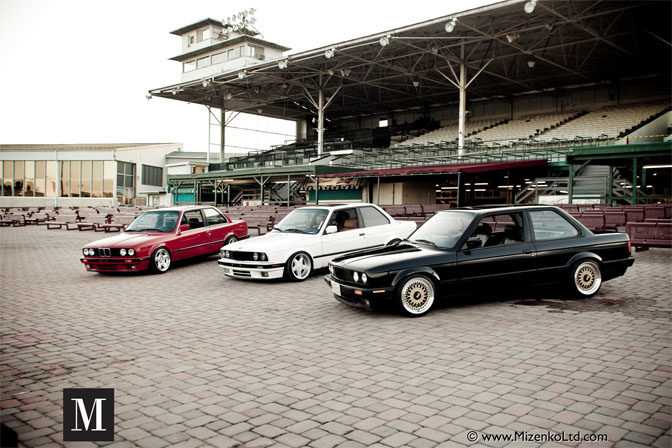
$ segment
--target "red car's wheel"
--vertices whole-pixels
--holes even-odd
[[[155,250],[151,256],[150,265],[150,271],[157,273],[162,273],[166,272],[169,268],[171,263],[171,255],[167,248],[162,247]]]

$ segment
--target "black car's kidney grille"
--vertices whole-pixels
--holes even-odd
[[[254,260],[253,259],[253,252],[245,252],[229,251],[229,258],[234,260],[243,261],[256,261]]]
[[[345,281],[345,270],[339,267],[335,266],[333,268],[333,277],[338,280]]]

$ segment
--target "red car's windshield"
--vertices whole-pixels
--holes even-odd
[[[175,211],[149,211],[142,214],[127,227],[126,232],[146,232],[150,231],[157,232],[164,232],[168,233],[174,231],[178,221],[179,216],[179,212]]]

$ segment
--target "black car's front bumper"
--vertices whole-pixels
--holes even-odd
[[[388,301],[393,298],[394,288],[392,287],[367,288],[345,284],[336,280],[329,274],[324,277],[325,281],[331,288],[335,298],[341,302],[350,306],[371,310],[378,304],[384,301]]]

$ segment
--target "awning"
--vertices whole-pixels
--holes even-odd
[[[536,159],[534,160],[496,162],[469,164],[420,166],[386,169],[375,170],[355,171],[347,173],[329,174],[317,175],[320,179],[324,178],[345,177],[359,178],[370,177],[391,177],[396,176],[419,175],[445,174],[452,173],[475,173],[495,171],[511,169],[517,169],[541,166],[547,165],[547,159]]]
[[[355,178],[351,177],[344,178],[340,176],[336,176],[326,179],[320,180],[319,186],[320,190],[337,190],[356,189],[360,188],[360,179]],[[311,182],[306,185],[306,188],[310,190],[315,190],[315,183]]]

